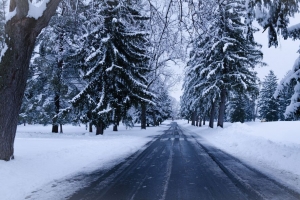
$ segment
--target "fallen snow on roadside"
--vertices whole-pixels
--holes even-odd
[[[141,130],[139,126],[127,130],[121,125],[118,132],[111,131],[111,127],[101,136],[95,136],[95,133],[89,133],[84,126],[80,126],[64,125],[64,134],[55,134],[51,133],[51,126],[34,125],[20,126],[18,128],[15,143],[15,159],[8,162],[0,161],[0,199],[11,200],[17,200],[26,198],[31,192],[54,180],[58,180],[79,172],[84,173],[94,170],[108,167],[121,161],[128,156],[140,149],[156,135],[162,134],[168,127],[165,125],[158,127],[151,127],[146,130]]]
[[[300,133],[299,129],[300,125],[300,121],[286,122],[252,122],[241,124],[243,123],[226,123],[223,129],[219,127],[212,129],[207,126],[201,127],[192,126],[185,121],[178,121],[179,125],[193,132],[206,139],[209,143],[226,152],[238,158],[242,161],[284,184],[290,188],[300,192]]]

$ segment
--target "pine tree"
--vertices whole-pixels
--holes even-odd
[[[258,104],[259,110],[259,112],[261,119],[265,119],[267,121],[278,121],[279,117],[279,104],[278,99],[274,98],[274,94],[276,90],[277,86],[277,79],[273,71],[271,70],[267,76],[265,78],[264,82],[262,82],[262,87],[260,93]]]
[[[230,99],[230,109],[229,113],[230,117],[230,122],[239,122],[244,123],[246,120],[246,112],[245,108],[246,106],[244,100],[245,97],[244,96],[242,93],[237,93],[236,95],[231,98]]]
[[[56,14],[50,22],[48,27],[40,34],[37,40],[37,44],[30,67],[30,72],[21,112],[22,119],[31,123],[52,124],[52,132],[57,133],[60,124],[60,132],[62,132],[62,124],[71,122],[71,117],[58,118],[58,113],[71,105],[67,102],[71,99],[79,92],[79,88],[84,84],[80,79],[80,76],[73,63],[78,63],[72,56],[74,50],[72,41],[76,36],[76,13],[75,7],[72,3],[72,1],[64,0],[59,6],[59,8]]]
[[[288,27],[289,23],[289,18],[294,16],[295,13],[299,12],[299,0],[293,0],[285,1],[277,0],[271,1],[267,0],[259,1],[253,0],[249,0],[246,5],[249,16],[253,17],[253,15],[264,29],[264,31],[268,29],[269,46],[278,46],[278,36],[283,35],[284,39],[291,38],[295,40],[300,38],[300,29],[298,25]],[[291,73],[287,77],[285,83],[287,83],[293,79],[297,82],[294,89],[294,93],[291,99],[290,105],[287,108],[285,114],[285,118],[299,118],[300,113],[299,109],[300,105],[300,85],[299,81],[300,77],[299,73],[297,73],[297,67],[299,70],[299,59],[297,59]],[[251,22],[251,20],[248,21]]]
[[[103,27],[98,24],[91,26],[84,38],[85,42],[89,44],[89,48],[83,49],[82,55],[86,55],[82,68],[85,74],[84,77],[87,82],[86,86],[72,101],[73,106],[82,110],[82,107],[87,107],[87,113],[80,114],[85,120],[89,120],[100,129],[106,128],[109,124],[113,123],[115,131],[117,129],[118,123],[125,117],[128,110],[133,106],[137,106],[142,102],[150,102],[154,95],[147,91],[146,81],[145,76],[148,72],[148,63],[147,46],[148,42],[146,29],[144,23],[147,18],[141,15],[137,8],[129,2],[115,0],[103,2],[99,1],[95,1],[93,5],[97,14],[103,18]]]
[[[252,94],[257,92],[257,80],[256,73],[253,68],[258,64],[262,64],[262,52],[257,48],[261,47],[251,37],[247,37],[243,31],[246,27],[246,24],[242,22],[243,15],[245,11],[243,6],[240,1],[233,0],[216,4],[212,14],[206,18],[209,29],[194,40],[189,63],[188,65],[191,69],[190,74],[195,77],[188,79],[193,83],[188,87],[194,87],[195,94],[194,98],[208,99],[205,102],[211,102],[212,114],[214,113],[215,104],[219,101],[219,109],[218,126],[223,127],[226,100],[230,91],[239,91],[252,96]],[[210,118],[212,122],[213,117]],[[253,33],[249,32],[248,35]]]
[[[272,46],[278,47],[278,36],[281,35],[285,38],[290,37],[294,34],[297,34],[298,31],[295,29],[292,31],[288,29],[289,21],[289,17],[293,17],[295,13],[299,12],[299,0],[291,0],[287,1],[277,0],[269,1],[271,0],[264,0],[260,1],[254,0],[247,0],[246,5],[248,22],[251,23],[254,18],[256,18],[259,24],[263,27],[264,31],[268,29],[268,33],[269,47]]]
[[[300,79],[299,72],[298,72],[300,68],[300,56],[295,62],[293,69],[288,72],[286,76],[282,79],[280,84],[278,87],[274,96],[276,97],[283,98],[289,102],[284,102],[281,104],[286,105],[287,105],[284,113],[285,119],[292,120],[298,120],[300,117]]]

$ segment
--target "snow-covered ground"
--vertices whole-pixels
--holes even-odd
[[[269,176],[296,191],[300,192],[300,129],[299,131],[300,121],[288,122],[259,122],[261,121],[244,123],[226,123],[223,129],[219,127],[212,129],[207,126],[201,127],[192,126],[185,121],[178,121],[178,125],[196,133],[211,144],[224,151],[236,157],[250,166],[256,168]]]
[[[79,172],[86,173],[100,168],[104,169],[116,164],[143,147],[146,143],[152,140],[155,135],[161,134],[168,128],[165,122],[161,127],[152,127],[142,131],[140,127],[135,127],[126,130],[125,126],[120,126],[118,132],[113,132],[112,127],[104,131],[104,135],[96,136],[95,133],[89,134],[84,125],[83,127],[68,125],[63,126],[64,134],[55,134],[51,133],[51,126],[34,125],[18,126],[15,144],[15,159],[8,162],[0,161],[0,200],[18,200],[26,198],[33,191],[42,187],[52,181],[57,180],[74,175]]]
[[[146,130],[141,130],[139,126],[127,130],[121,126],[119,132],[114,132],[110,129],[105,131],[104,136],[96,136],[87,132],[84,125],[80,127],[68,125],[64,126],[64,134],[51,134],[51,126],[29,125],[25,126],[19,125],[15,143],[15,160],[8,162],[0,161],[0,199],[15,200],[23,199],[39,188],[47,188],[46,185],[52,182],[80,173],[87,173],[100,168],[106,169],[114,165],[138,150],[143,149],[146,143],[153,140],[154,136],[162,134],[164,130],[168,129],[169,120],[159,127],[151,127]],[[223,150],[294,189],[300,191],[300,131],[298,130],[300,126],[300,122],[255,122],[240,124],[242,123],[225,123],[225,129],[217,128],[211,129],[206,126],[202,127],[193,127],[183,120],[177,121],[180,126],[193,132],[206,139],[208,143],[212,144],[218,148]],[[56,185],[52,185],[49,190]]]

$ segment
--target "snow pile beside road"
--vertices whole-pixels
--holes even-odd
[[[177,121],[180,126],[196,133],[218,148],[238,158],[249,165],[263,172],[286,185],[300,192],[300,133],[299,129],[300,125],[300,121],[292,122],[252,122],[241,124],[243,123],[225,123],[224,129],[220,128],[220,127],[212,129],[207,127],[207,125],[203,127],[196,127],[192,126],[185,121]]]
[[[169,128],[165,125],[158,127],[151,127],[146,130],[141,130],[139,126],[127,130],[121,125],[118,132],[113,132],[111,127],[105,131],[103,136],[95,136],[95,133],[89,134],[84,125],[80,127],[69,125],[64,125],[64,134],[55,134],[51,133],[51,126],[34,125],[18,126],[15,144],[15,160],[8,162],[0,161],[0,199],[15,200],[23,199],[33,191],[54,180],[60,179],[80,172],[87,172],[98,169],[110,167],[140,149],[156,135],[163,134],[162,130]]]

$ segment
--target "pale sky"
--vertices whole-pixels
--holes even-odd
[[[297,52],[300,48],[300,40],[293,41],[292,39],[285,40],[281,37],[279,37],[279,44],[277,48],[272,47],[268,49],[268,34],[266,30],[263,34],[262,32],[262,28],[258,26],[261,29],[255,35],[255,40],[264,47],[261,49],[264,54],[264,58],[263,61],[269,66],[261,67],[257,67],[256,70],[261,81],[263,81],[265,76],[269,73],[270,70],[273,70],[279,81],[284,77],[288,70],[291,70],[295,62],[299,55]],[[181,87],[182,89],[182,82],[179,82],[169,94],[179,101],[182,94]],[[290,19],[290,26],[294,25],[300,22],[300,14],[296,14],[295,18]],[[180,67],[174,66],[174,71],[183,73],[184,67]]]

